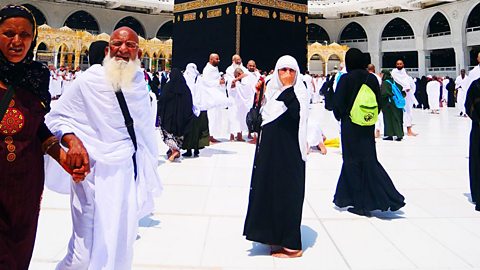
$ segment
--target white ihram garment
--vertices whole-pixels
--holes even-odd
[[[56,266],[60,270],[77,270],[81,269],[96,270],[123,270],[132,269],[133,245],[137,235],[138,222],[140,218],[153,211],[153,197],[161,192],[161,184],[157,171],[157,162],[158,150],[155,138],[154,119],[142,71],[137,72],[130,88],[122,89],[134,123],[138,147],[136,154],[137,168],[137,176],[135,180],[132,156],[134,152],[134,148],[124,123],[124,119],[112,86],[107,82],[104,67],[95,64],[73,83],[70,90],[64,94],[46,118],[47,125],[59,139],[66,133],[74,133],[83,143],[89,154],[91,172],[81,184],[71,183],[71,208],[73,223],[73,233],[69,243],[67,256]]]

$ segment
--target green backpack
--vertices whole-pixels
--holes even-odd
[[[363,126],[373,126],[377,122],[378,116],[378,106],[375,93],[373,91],[369,86],[364,83],[361,87],[356,97],[350,112],[350,117],[352,122],[358,125]]]

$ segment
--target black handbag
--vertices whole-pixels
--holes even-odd
[[[254,103],[253,107],[250,109],[246,116],[246,122],[248,129],[250,133],[255,132],[259,133],[261,129],[262,120],[262,116],[260,112],[260,109],[263,96],[263,89],[261,89],[260,92],[258,103],[257,107],[255,103]]]
[[[255,132],[259,132],[261,128],[262,118],[262,117],[259,111],[260,110],[255,107],[252,107],[249,111],[246,116],[246,122],[248,129],[250,133]]]

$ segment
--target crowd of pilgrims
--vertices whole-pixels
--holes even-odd
[[[343,163],[333,199],[335,205],[357,215],[370,216],[373,210],[396,211],[405,206],[405,200],[377,158],[375,138],[383,130],[383,139],[401,141],[405,135],[414,137],[412,108],[416,107],[437,113],[445,101],[449,107],[457,106],[459,117],[467,115],[473,120],[470,141],[470,182],[472,201],[480,212],[480,145],[480,66],[476,66],[467,76],[463,70],[457,79],[430,77],[414,79],[407,73],[402,60],[398,60],[394,69],[377,72],[366,56],[359,49],[348,49],[342,69],[326,77],[301,73],[296,59],[288,55],[278,58],[274,69],[267,73],[257,69],[255,60],[249,60],[245,68],[239,55],[233,55],[231,64],[223,74],[218,68],[220,56],[212,52],[201,74],[193,63],[187,65],[183,71],[177,68],[151,74],[148,70],[140,68],[138,35],[126,26],[113,31],[110,42],[101,41],[93,42],[89,49],[90,69],[71,73],[61,68],[58,72],[33,60],[37,26],[31,12],[23,6],[7,6],[0,10],[0,132],[0,170],[0,265],[6,269],[27,269],[32,255],[44,179],[63,178],[47,162],[57,162],[70,175],[58,181],[71,195],[73,232],[66,257],[58,264],[57,269],[77,269],[78,264],[90,269],[131,269],[138,220],[153,211],[153,196],[162,190],[158,172],[158,151],[156,143],[151,140],[156,128],[168,148],[167,159],[172,162],[184,157],[198,157],[202,148],[225,140],[245,142],[244,135],[255,147],[248,205],[243,234],[249,240],[269,245],[273,257],[289,258],[302,256],[301,220],[305,191],[305,165],[312,146],[318,148],[322,154],[327,154],[320,119],[309,115],[311,104],[322,103],[338,123]],[[376,123],[358,124],[353,114],[359,96],[364,96],[365,91],[374,100],[375,106],[368,108],[383,115]]]

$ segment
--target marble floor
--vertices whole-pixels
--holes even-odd
[[[202,151],[200,158],[183,160],[173,163],[165,162],[165,156],[159,156],[159,172],[165,185],[163,195],[156,199],[156,210],[153,215],[140,221],[139,239],[135,243],[134,270],[163,269],[219,270],[224,269],[296,269],[480,269],[480,215],[469,200],[468,167],[468,143],[471,120],[458,117],[454,109],[442,108],[441,114],[435,115],[419,110],[414,111],[415,131],[419,133],[419,137],[407,138],[401,142],[377,140],[377,150],[379,159],[393,180],[397,188],[406,198],[407,205],[396,213],[376,212],[369,218],[354,215],[333,205],[332,200],[342,163],[340,149],[329,147],[327,155],[323,156],[318,152],[311,152],[307,166],[306,192],[301,231],[304,251],[304,257],[296,259],[275,259],[271,257],[267,246],[247,241],[242,236],[243,223],[247,207],[249,186],[254,150],[254,145],[236,142],[222,142]],[[71,230],[71,223],[68,197],[45,189],[35,249],[30,270],[52,269],[65,253]],[[338,125],[329,112],[323,110],[320,103],[311,108],[311,114],[321,119],[324,131],[329,139],[338,136]],[[160,144],[164,154],[165,146]]]

